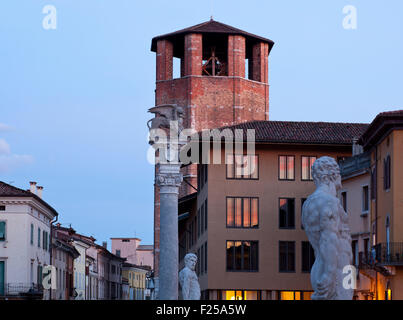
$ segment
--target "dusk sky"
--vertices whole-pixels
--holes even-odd
[[[148,147],[146,122],[152,117],[146,111],[154,105],[155,73],[155,53],[150,51],[152,37],[208,21],[213,14],[215,20],[273,40],[275,44],[269,58],[270,120],[353,122],[370,122],[381,111],[403,109],[403,39],[402,0],[305,0],[194,1],[76,0],[1,0],[0,7],[0,180],[24,189],[29,189],[29,180],[44,186],[44,199],[58,211],[60,223],[73,226],[80,233],[94,236],[99,243],[113,237],[140,237],[144,245],[153,243],[153,166],[147,162],[146,154]],[[57,11],[57,26],[55,30],[45,30],[41,24],[45,16],[41,11],[45,5],[53,5]],[[343,29],[343,7],[352,4],[357,10],[357,30]]]

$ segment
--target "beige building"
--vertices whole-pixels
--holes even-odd
[[[353,139],[361,136],[368,125],[361,124],[264,121],[254,121],[230,127],[230,129],[255,129],[256,137],[256,156],[248,156],[244,154],[235,154],[234,164],[199,164],[197,192],[179,199],[179,248],[182,267],[185,253],[194,252],[199,257],[197,267],[202,293],[202,299],[235,300],[243,299],[252,300],[267,299],[296,300],[309,299],[312,292],[310,281],[310,270],[314,260],[314,254],[301,225],[301,208],[304,201],[315,189],[310,168],[316,158],[327,155],[339,160],[351,155]],[[245,172],[245,167],[237,164],[247,161],[255,164],[255,170]],[[225,154],[223,149],[221,159],[234,156]]]
[[[356,267],[357,273],[356,283],[357,287],[355,291],[354,299],[365,300],[370,300],[374,299],[374,290],[376,273],[373,269],[369,267],[371,258],[370,227],[371,223],[370,188],[370,154],[366,153],[362,153],[346,159],[340,163],[342,178],[342,188],[340,192],[340,199],[344,209],[349,214],[349,224],[351,233],[353,258],[352,264]]]
[[[403,171],[403,110],[387,112],[381,113],[376,117],[362,136],[359,142],[370,155],[371,181],[370,203],[371,223],[371,244],[374,248],[370,251],[372,259],[371,264],[372,268],[377,271],[374,280],[376,284],[374,291],[374,298],[381,300],[388,299],[399,300],[403,299]]]

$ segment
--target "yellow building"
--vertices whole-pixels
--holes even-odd
[[[382,300],[386,299],[403,300],[403,110],[397,111],[380,113],[374,120],[362,136],[359,142],[370,155],[371,185],[370,200],[371,224],[371,241],[372,245],[370,263],[373,269],[377,271],[374,280],[376,285],[374,294],[376,299]]]
[[[151,272],[150,268],[146,266],[138,266],[124,262],[122,270],[122,277],[128,279],[129,289],[129,295],[128,300],[145,300],[149,298],[149,295],[147,291],[147,273]]]

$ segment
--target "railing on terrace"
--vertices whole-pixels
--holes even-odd
[[[389,243],[381,243],[374,246],[375,252],[375,262],[384,265],[403,265],[403,242],[393,242]]]
[[[22,296],[26,297],[33,296],[42,296],[43,294],[43,289],[42,285],[35,284],[17,283],[0,283],[0,296],[17,296],[15,297]]]

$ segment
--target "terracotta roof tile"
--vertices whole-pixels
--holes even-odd
[[[368,124],[360,123],[304,122],[280,121],[252,121],[240,124],[220,128],[220,131],[224,129],[229,129],[234,133],[236,129],[243,129],[243,139],[246,140],[247,129],[255,129],[255,142],[278,143],[318,144],[324,144],[347,145],[352,144],[353,139],[359,139],[369,125]]]
[[[269,53],[274,44],[272,40],[256,35],[247,32],[228,25],[222,23],[211,19],[211,20],[183,29],[170,33],[158,36],[153,38],[152,41],[151,51],[156,52],[157,48],[157,41],[161,39],[182,37],[186,34],[193,33],[215,33],[222,34],[243,35],[247,40],[256,41],[261,41],[269,44]]]

